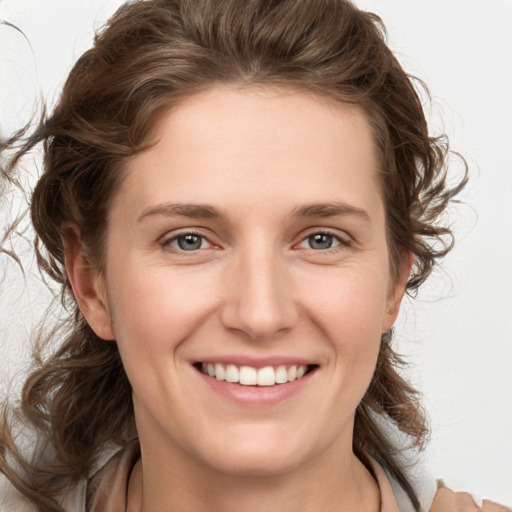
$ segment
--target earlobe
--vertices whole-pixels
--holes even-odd
[[[114,340],[115,336],[107,303],[103,280],[97,269],[91,266],[84,255],[79,227],[72,223],[67,223],[62,229],[62,237],[65,254],[65,265],[68,278],[77,303],[88,324],[99,337],[106,340]]]
[[[398,316],[401,302],[404,296],[412,267],[414,263],[414,255],[409,251],[404,250],[402,253],[402,260],[396,280],[391,289],[388,296],[386,311],[383,319],[382,332],[384,332],[392,327]]]

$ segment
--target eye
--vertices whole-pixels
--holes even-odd
[[[348,243],[341,240],[340,237],[336,236],[333,234],[325,232],[318,232],[312,234],[308,236],[297,245],[301,248],[311,249],[317,251],[324,251],[335,248],[341,245],[348,245]]]
[[[169,246],[178,251],[186,251],[188,252],[211,248],[212,244],[203,236],[193,233],[183,233],[168,240],[162,245]]]

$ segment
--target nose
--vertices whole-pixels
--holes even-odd
[[[290,330],[299,321],[299,314],[291,280],[286,269],[286,263],[270,251],[255,251],[232,261],[226,276],[225,285],[226,292],[221,314],[222,323],[228,329],[242,332],[252,340],[266,340]]]

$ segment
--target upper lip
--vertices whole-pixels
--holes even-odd
[[[218,356],[206,357],[202,359],[195,361],[195,363],[209,363],[213,364],[217,363],[224,364],[232,364],[238,366],[249,366],[257,369],[272,366],[276,367],[282,365],[286,366],[301,365],[318,365],[315,361],[310,359],[300,358],[293,356],[277,356],[261,358],[259,357],[252,357],[245,355],[220,355]]]

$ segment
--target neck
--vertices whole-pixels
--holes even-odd
[[[205,467],[192,460],[186,460],[175,453],[166,457],[155,457],[150,447],[146,450],[142,445],[142,458],[132,473],[128,496],[128,512],[195,512],[199,511],[220,512],[266,512],[270,510],[279,510],[283,512],[337,512],[378,511],[380,500],[378,486],[366,468],[351,452],[340,457],[333,448],[293,470],[277,474],[241,475],[219,471],[210,467]],[[161,446],[158,454],[162,454]]]

